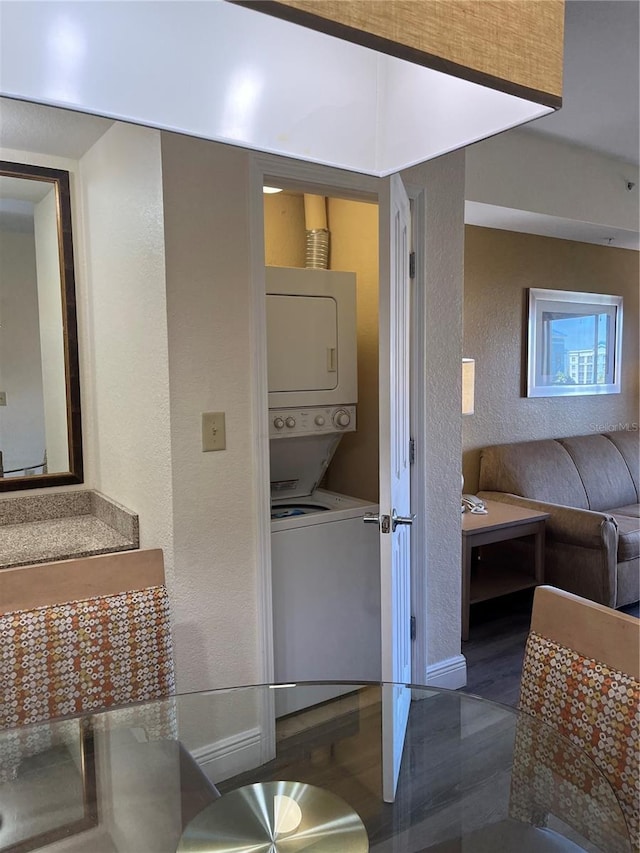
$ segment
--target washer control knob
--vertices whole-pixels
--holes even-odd
[[[351,422],[351,417],[348,411],[343,409],[339,409],[334,413],[333,418],[333,422],[335,426],[342,428],[348,427]]]
[[[290,416],[286,418],[285,425],[286,423],[287,428],[293,428],[296,426],[296,422],[294,418]]]
[[[315,424],[320,427],[325,425],[325,420],[324,416],[320,415],[316,415],[314,421]]]
[[[273,422],[273,426],[278,430],[282,429],[285,425],[284,420],[280,417],[276,417]]]

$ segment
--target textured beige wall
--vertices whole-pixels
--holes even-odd
[[[379,267],[378,246],[378,205],[337,198],[329,198],[327,202],[327,222],[330,233],[330,267],[335,270],[356,272],[357,278],[358,362],[358,385],[357,432],[344,435],[329,469],[323,485],[331,490],[373,501],[378,499],[378,282]],[[301,267],[305,266],[305,229],[303,196],[284,192],[276,195],[265,195],[265,256],[267,265]]]
[[[638,362],[639,254],[632,251],[550,238],[468,226],[466,230],[464,308],[464,355],[476,358],[475,414],[463,418],[463,468],[466,492],[477,491],[479,449],[486,445],[543,438],[585,434],[621,424],[633,424],[639,421]],[[527,398],[522,396],[525,307],[525,289],[530,287],[614,294],[624,296],[623,362],[622,393],[617,395],[598,395],[569,398]]]
[[[265,257],[265,264],[269,266],[304,267],[305,263],[304,197],[297,193],[282,192],[277,194],[264,194]]]
[[[422,601],[415,596],[411,606],[417,616],[417,644],[426,642],[429,667],[451,661],[453,666],[459,665],[461,576],[460,569],[460,539],[461,377],[464,223],[465,153],[459,151],[417,166],[402,174],[406,184],[425,191],[425,227],[414,236],[426,267],[425,298],[426,309],[420,332],[425,339],[424,362],[421,366],[425,387],[425,410],[416,413],[416,465],[425,473],[427,488],[425,531],[426,547],[424,556],[425,578]],[[430,674],[426,672],[417,676],[422,680]]]
[[[258,634],[255,476],[253,464],[256,428],[251,410],[252,388],[252,352],[249,257],[250,227],[248,151],[176,134],[162,133],[162,146],[171,431],[171,459],[174,519],[175,586],[172,595],[178,687],[179,691],[254,682],[261,676]],[[201,442],[201,412],[218,411],[226,412],[226,451],[202,453]]]

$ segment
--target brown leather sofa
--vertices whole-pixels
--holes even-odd
[[[550,513],[546,528],[545,582],[610,607],[617,608],[640,600],[640,432],[631,430],[491,446],[481,450],[479,484],[482,497]]]

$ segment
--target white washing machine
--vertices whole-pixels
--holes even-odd
[[[272,520],[271,527],[275,681],[284,683],[313,680],[378,681],[381,676],[380,649],[380,584],[378,527],[363,523],[364,514],[378,512],[378,504],[316,488],[341,438],[341,432],[327,431],[336,411],[356,415],[347,406],[330,410],[288,410],[288,416],[297,422],[286,437],[271,439]],[[276,694],[276,715],[280,716],[347,692],[352,688],[313,688],[293,706],[287,690]],[[353,419],[347,425],[343,416],[342,433],[355,425]],[[306,423],[301,435],[295,435],[297,424]],[[323,424],[316,423],[318,412],[322,412]],[[271,412],[271,421],[283,414]],[[310,435],[313,423],[319,431]]]

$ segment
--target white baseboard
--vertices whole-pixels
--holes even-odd
[[[453,657],[439,661],[433,664],[427,666],[425,681],[426,685],[439,688],[456,689],[466,686],[467,680],[466,660],[464,655],[460,654]]]
[[[205,773],[215,782],[220,782],[242,772],[255,768],[263,762],[262,751],[262,730],[256,727],[203,746],[192,751],[192,755]]]

